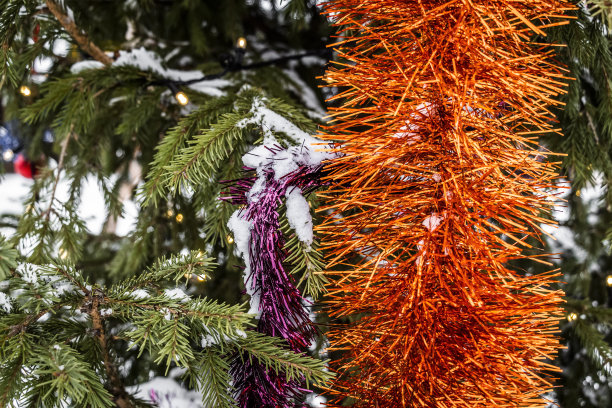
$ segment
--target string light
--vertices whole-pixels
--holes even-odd
[[[175,94],[175,98],[180,105],[184,106],[188,104],[189,103],[189,99],[187,95],[182,91],[180,91]]]
[[[575,194],[576,194],[576,196],[580,197],[581,195],[581,190],[577,190]]]
[[[59,254],[60,258],[64,260],[68,258],[68,251],[62,248],[62,249],[59,250]]]
[[[173,217],[174,213],[172,209],[168,209],[166,214],[167,218],[169,218]]]
[[[14,156],[14,154],[13,150],[9,149],[8,149],[4,151],[3,155],[3,159],[8,162],[12,160]]]
[[[20,92],[23,96],[27,96],[26,97],[31,95],[31,90],[28,86],[24,85],[23,84],[20,88]]]
[[[227,235],[227,241],[229,244],[233,244],[234,243],[234,239],[231,235]]]
[[[237,48],[241,49],[245,49],[247,45],[247,41],[244,37],[240,37],[237,41]]]
[[[185,273],[184,276],[187,280],[195,278],[198,282],[203,282],[207,280],[209,278],[205,275],[201,274],[198,275],[190,273]]]
[[[178,213],[175,218],[178,223],[182,223],[182,222],[184,218],[184,216],[180,213]]]
[[[608,275],[606,278],[606,282],[607,286],[612,287],[612,275]]]
[[[578,316],[577,314],[572,312],[573,313],[571,313],[567,316],[567,320],[569,321],[573,321],[577,320]]]

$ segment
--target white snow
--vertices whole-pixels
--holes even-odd
[[[204,75],[201,71],[185,71],[166,68],[163,65],[163,61],[161,57],[155,53],[142,47],[128,51],[120,51],[117,60],[112,64],[115,66],[133,66],[143,71],[152,71],[160,75],[165,78],[176,81],[187,81],[200,78]],[[188,85],[189,88],[208,95],[215,96],[221,96],[225,94],[222,88],[226,87],[231,84],[228,80],[220,79],[215,79],[199,82],[194,84]]]
[[[104,67],[104,64],[98,61],[94,60],[83,60],[85,61],[80,61],[72,65],[70,69],[71,73],[76,74],[86,70],[95,69],[100,69]]]
[[[133,291],[132,291],[130,295],[132,297],[138,300],[140,300],[145,299],[149,297],[149,293],[145,290],[141,289],[137,289]]]
[[[219,340],[210,335],[206,335],[201,337],[201,346],[202,348],[206,348],[217,344]]]
[[[113,310],[111,309],[102,309],[100,310],[100,314],[102,317],[106,317],[109,316],[113,314]]]
[[[431,232],[432,232],[441,224],[444,219],[444,217],[440,216],[436,213],[432,213],[432,214],[428,216],[423,220],[422,224]]]
[[[12,309],[11,301],[10,297],[6,294],[2,292],[0,292],[0,308],[4,310],[6,313],[10,313]]]
[[[309,206],[301,191],[298,187],[290,187],[286,193],[286,212],[288,221],[291,227],[296,233],[299,240],[309,246],[313,243],[313,224]]]
[[[311,393],[306,396],[305,402],[313,408],[324,408],[326,405],[327,399],[324,397],[315,393]]]
[[[87,228],[92,234],[97,235],[101,233],[107,217],[103,192],[96,178],[89,175],[82,184],[80,197],[81,201],[78,207],[77,215],[84,220]],[[0,214],[21,215],[25,209],[24,205],[34,180],[27,179],[17,174],[8,174],[0,178]],[[117,222],[115,233],[119,236],[127,236],[134,228],[139,211],[138,205],[133,200],[125,200],[124,205],[124,212]],[[69,180],[60,177],[56,194],[56,198],[61,202],[69,200]],[[0,232],[10,236],[14,231],[7,228]],[[105,180],[105,183],[109,183],[113,180]],[[40,204],[44,204],[41,199]]]
[[[17,174],[8,174],[2,176],[0,179],[0,191],[3,191],[0,195],[0,214],[6,214],[19,215],[23,213],[24,209],[24,203],[28,197],[29,191],[33,183],[33,180],[25,178]]]
[[[149,381],[140,385],[131,387],[127,387],[128,392],[135,393],[137,397],[155,404],[159,408],[203,408],[202,397],[199,393],[184,388],[171,378],[155,377]]]
[[[23,280],[24,281],[36,287],[38,286],[38,276],[37,272],[38,266],[33,264],[24,263],[19,265],[18,265],[16,269],[16,273],[20,275]]]
[[[164,294],[171,299],[176,300],[183,302],[187,302],[190,298],[182,289],[178,288],[173,288],[175,289],[166,289],[164,290]]]
[[[242,257],[245,263],[245,269],[243,273],[245,288],[250,298],[250,309],[248,313],[255,314],[258,320],[262,314],[259,309],[260,299],[260,295],[253,287],[251,276],[251,268],[249,252],[249,244],[251,237],[251,231],[253,226],[252,222],[244,218],[241,210],[237,210],[232,215],[228,221],[227,227],[233,232],[234,239],[235,251],[236,255]]]
[[[301,165],[307,165],[314,166],[319,165],[325,160],[333,158],[333,153],[318,139],[311,136],[280,115],[265,106],[266,98],[255,98],[250,111],[251,116],[241,121],[240,126],[245,126],[249,124],[256,124],[262,128],[264,135],[264,144],[256,147],[242,157],[245,166],[257,169],[259,175],[264,167],[272,167],[277,180],[294,171]],[[275,152],[280,145],[274,136],[275,133],[284,133],[295,142],[294,146]]]
[[[54,288],[56,296],[61,296],[65,294],[73,293],[74,291],[74,287],[69,282],[63,281],[53,286],[55,287]]]

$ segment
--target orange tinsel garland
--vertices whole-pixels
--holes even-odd
[[[554,335],[561,313],[561,292],[551,290],[556,274],[525,276],[508,267],[508,261],[522,257],[530,237],[538,237],[544,213],[551,210],[546,190],[554,184],[555,172],[538,151],[536,135],[554,130],[548,106],[556,104],[554,97],[563,91],[564,76],[550,61],[550,49],[533,41],[543,28],[565,23],[562,13],[571,8],[569,2],[553,0],[333,0],[325,4],[325,12],[340,29],[339,60],[325,75],[328,86],[338,88],[339,107],[331,109],[332,123],[320,137],[337,143],[338,157],[328,167],[327,211],[332,212],[319,230],[330,257],[329,310],[333,317],[350,316],[354,324],[330,331],[332,350],[342,350],[344,357],[331,363],[339,375],[330,392],[337,401],[348,395],[366,407],[540,407],[555,368],[545,362],[560,348]]]

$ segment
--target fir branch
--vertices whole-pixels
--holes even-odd
[[[91,41],[88,37],[80,28],[76,26],[75,22],[61,9],[59,5],[52,0],[45,0],[46,5],[54,16],[58,21],[84,51],[100,62],[107,66],[112,64],[112,59],[105,54],[96,44]]]
[[[233,105],[235,98],[227,96],[224,97],[211,99],[191,113],[181,119],[177,125],[168,131],[156,148],[156,153],[153,161],[145,184],[140,194],[145,198],[145,205],[151,202],[156,204],[161,195],[166,192],[165,184],[163,181],[167,173],[166,167],[170,164],[172,159],[179,153],[180,149],[184,148],[186,142],[193,137],[196,132],[201,131],[206,128],[222,114],[227,113],[229,108]]]
[[[319,243],[316,240],[309,246],[299,240],[297,234],[293,233],[286,217],[286,208],[283,206],[284,213],[280,223],[283,234],[289,238],[284,245],[284,249],[288,255],[284,262],[291,266],[290,273],[291,274],[299,277],[296,287],[300,287],[304,283],[304,294],[310,296],[315,300],[323,293],[325,293],[325,286],[328,281],[323,271],[324,265],[319,247]]]
[[[163,281],[170,280],[177,283],[184,278],[189,278],[193,275],[201,276],[205,279],[209,279],[211,270],[217,265],[212,259],[200,251],[192,251],[187,254],[182,254],[172,255],[170,258],[162,257],[144,272],[135,277],[129,278],[118,284],[111,287],[110,293],[125,293],[140,288],[157,285]]]
[[[327,361],[320,360],[301,354],[295,353],[288,349],[286,344],[283,339],[267,336],[263,334],[252,331],[247,331],[247,337],[238,339],[235,344],[238,349],[247,353],[250,359],[255,358],[268,369],[272,369],[278,374],[279,372],[284,373],[288,381],[300,381],[305,380],[307,388],[311,384],[315,384],[322,385],[333,377],[333,374],[328,371],[326,367]]]
[[[574,320],[574,332],[579,338],[581,343],[584,347],[590,360],[599,368],[604,371],[608,376],[612,376],[612,349],[605,339],[603,334],[598,331],[593,325],[589,324],[581,319]]]
[[[240,112],[223,114],[219,121],[214,124],[207,130],[193,139],[187,147],[183,148],[166,169],[170,175],[166,184],[175,190],[183,186],[196,184],[211,177],[233,150],[235,145],[243,143],[247,134],[246,130],[239,125],[240,121],[244,119],[244,114]]]
[[[12,247],[5,239],[1,234],[0,236],[0,279],[4,279],[9,276],[11,271],[17,267],[17,260],[18,254],[17,250]]]
[[[86,406],[94,408],[109,408],[115,406],[113,402],[120,408],[132,407],[132,404],[125,404],[122,399],[113,399],[111,395],[101,384],[96,374],[81,357],[78,352],[70,347],[59,344],[55,344],[48,348],[37,347],[36,356],[32,362],[36,368],[32,375],[39,378],[34,388],[47,391],[39,398],[43,399],[50,397],[54,403],[68,399],[72,400],[81,406]]]
[[[48,221],[51,213],[56,193],[60,178],[60,175],[63,168],[67,150],[67,147],[71,138],[73,134],[74,127],[75,126],[71,125],[70,131],[62,142],[61,147],[61,151],[58,163],[57,170],[58,173],[56,177],[53,185],[48,208],[41,215],[45,217]]]
[[[109,346],[107,343],[105,331],[99,309],[100,303],[100,299],[104,299],[104,294],[99,290],[94,290],[87,298],[87,303],[91,302],[91,308],[90,313],[92,320],[92,325],[102,353],[105,370],[111,386],[111,391],[114,397],[115,402],[119,408],[131,408],[132,406],[127,393],[120,378],[116,368],[109,354]]]
[[[202,394],[202,401],[205,408],[236,408],[237,405],[232,396],[233,392],[233,388],[231,384],[232,379],[229,373],[229,365],[223,355],[223,351],[213,345],[205,348],[195,357],[199,364],[194,371],[189,373],[189,377],[193,379],[192,386],[197,387]]]

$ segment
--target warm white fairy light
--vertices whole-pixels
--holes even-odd
[[[188,104],[189,103],[189,99],[187,95],[182,91],[180,91],[175,94],[175,98],[178,102],[180,105],[184,106]]]
[[[28,86],[24,85],[23,84],[20,88],[20,93],[24,96],[30,96],[32,92],[31,93],[31,89]]]
[[[8,149],[3,152],[3,157],[4,161],[10,161],[14,158],[14,154],[13,150],[9,149]]]

